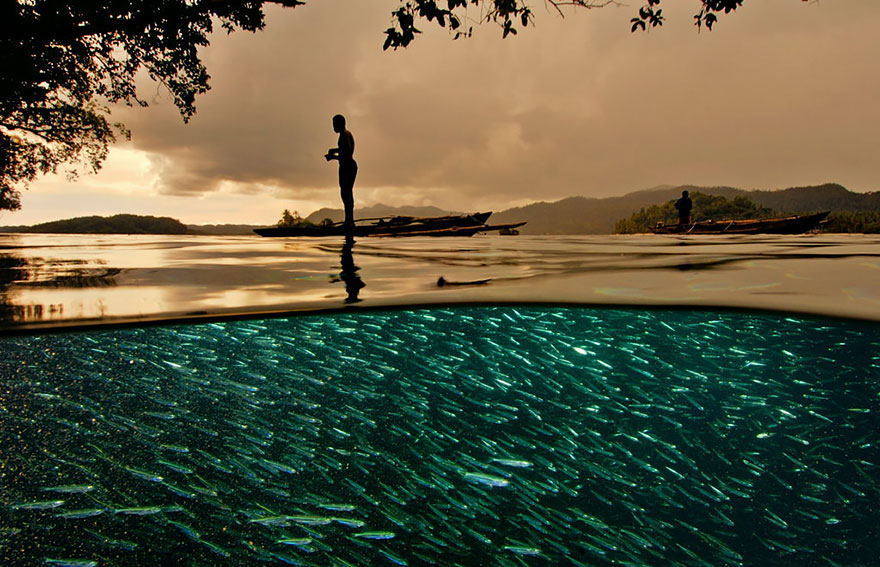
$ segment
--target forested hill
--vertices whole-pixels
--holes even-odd
[[[185,234],[189,232],[186,226],[179,221],[169,217],[142,216],[127,214],[121,214],[108,217],[96,216],[80,217],[49,222],[26,227],[9,227],[16,232],[38,233],[93,234]]]
[[[840,212],[880,212],[880,191],[867,193],[855,193],[838,184],[830,183],[816,186],[795,187],[777,191],[755,190],[749,191],[727,187],[708,187],[686,186],[676,187],[667,199],[678,198],[682,190],[686,190],[721,196],[731,200],[739,196],[747,197],[757,204],[782,213],[802,213],[828,210]],[[648,191],[629,194],[628,196],[635,196]]]

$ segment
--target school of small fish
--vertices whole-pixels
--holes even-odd
[[[498,566],[547,565],[604,566],[875,565],[880,552],[880,332],[877,324],[747,313],[496,306],[367,312],[2,338],[0,368],[0,565],[98,567],[131,565]]]

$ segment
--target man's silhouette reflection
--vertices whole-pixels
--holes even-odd
[[[359,291],[366,285],[357,274],[359,267],[355,265],[352,252],[355,240],[352,235],[347,235],[341,250],[341,271],[338,277],[333,279],[331,283],[342,281],[344,282],[347,294],[345,303],[353,303],[361,301],[358,297]]]

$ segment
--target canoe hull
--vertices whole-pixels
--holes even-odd
[[[361,221],[356,221],[356,226],[348,230],[341,224],[326,226],[294,227],[272,227],[253,229],[258,235],[266,237],[316,237],[349,235],[358,236],[469,236],[481,232],[514,228],[526,223],[517,223],[501,225],[491,225],[485,224],[492,212],[467,215],[421,218],[407,217],[393,217],[378,219],[366,219],[376,221],[371,224],[365,224]]]
[[[411,231],[400,233],[391,232],[370,234],[369,236],[394,237],[401,236],[470,236],[482,232],[509,230],[525,225],[525,221],[518,223],[513,223],[497,225],[481,225],[462,227],[451,227],[443,229],[426,230],[418,231]]]
[[[705,221],[682,225],[659,225],[650,229],[656,234],[801,234],[815,229],[823,222],[831,211],[827,211],[815,214],[780,218],[718,221]]]

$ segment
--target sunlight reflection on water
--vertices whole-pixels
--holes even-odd
[[[770,310],[880,320],[880,237],[867,235],[747,236],[496,236],[388,239],[360,238],[346,249],[342,238],[276,239],[249,237],[115,235],[0,235],[0,313],[7,330],[89,322],[143,321],[185,317],[459,303],[552,303],[604,305],[723,307]],[[437,286],[441,275],[449,285]]]

